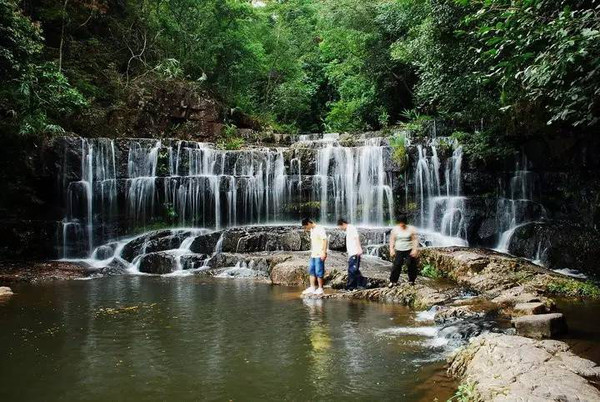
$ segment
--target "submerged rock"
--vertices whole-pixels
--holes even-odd
[[[89,277],[90,275],[98,273],[99,269],[86,266],[86,264],[64,261],[32,262],[16,262],[4,262],[0,263],[0,283],[27,282],[41,282],[51,280],[75,279]]]
[[[354,291],[336,294],[334,297],[338,298],[353,299],[359,299],[379,302],[400,304],[421,309],[425,309],[435,305],[443,304],[448,302],[454,297],[456,297],[457,289],[452,289],[444,290],[436,289],[426,285],[417,283],[416,285],[412,286],[407,283],[402,283],[390,289],[386,287],[380,288]]]
[[[10,287],[2,286],[0,286],[0,297],[4,297],[13,295],[13,293]]]
[[[455,353],[451,360],[449,374],[462,379],[463,384],[471,384],[480,400],[491,401],[587,401],[600,400],[600,391],[585,378],[600,378],[600,367],[591,361],[579,357],[570,352],[567,343],[552,340],[538,341],[518,336],[489,333],[472,339],[469,345]]]

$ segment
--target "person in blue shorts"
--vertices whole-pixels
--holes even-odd
[[[302,226],[306,231],[310,231],[311,247],[311,251],[309,263],[310,286],[301,294],[306,295],[312,294],[319,295],[324,295],[323,286],[323,279],[325,272],[325,262],[327,255],[328,242],[326,233],[324,228],[320,225],[315,224],[310,218],[304,218],[302,221]]]

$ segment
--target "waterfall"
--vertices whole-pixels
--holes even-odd
[[[434,144],[429,147],[431,154],[430,156],[427,149],[421,145],[417,145],[417,161],[415,166],[414,179],[415,198],[417,205],[419,226],[426,232],[440,235],[446,239],[437,239],[433,242],[437,243],[441,240],[443,244],[451,244],[466,245],[467,234],[465,217],[466,207],[466,199],[462,194],[462,147],[456,146],[451,157],[447,159],[444,168],[444,182],[440,178],[441,163],[438,153],[437,146]]]
[[[91,254],[95,245],[96,227],[95,223],[96,213],[100,215],[100,219],[111,221],[115,218],[117,205],[117,178],[115,148],[114,141],[106,139],[100,139],[90,140],[81,138],[79,180],[66,183],[66,212],[61,226],[62,252],[62,258]],[[105,236],[106,226],[99,225]]]
[[[336,217],[343,216],[351,221],[360,223],[364,225],[383,225],[393,218],[393,196],[390,181],[384,168],[383,148],[380,137],[365,140],[364,145],[352,148],[341,146],[337,140],[327,140],[322,148],[318,150],[316,175],[317,180],[313,196],[320,201],[321,222],[333,222]]]
[[[298,142],[299,149],[254,147],[241,150],[222,150],[212,144],[188,141],[140,139],[120,140],[118,148],[112,139],[81,140],[78,150],[67,140],[72,152],[65,152],[65,171],[69,168],[67,160],[76,154],[78,166],[73,169],[81,179],[69,182],[65,174],[65,211],[60,238],[63,258],[78,258],[91,256],[95,247],[120,237],[153,227],[208,228],[215,230],[240,225],[297,221],[305,212],[304,205],[320,205],[322,223],[333,223],[340,215],[363,225],[386,225],[393,216],[393,197],[390,178],[385,166],[384,153],[385,145],[381,138],[361,139],[351,146],[341,146],[338,133]]]
[[[518,227],[544,215],[544,208],[533,200],[536,181],[536,176],[532,171],[528,170],[528,162],[526,156],[522,155],[521,160],[517,160],[515,169],[509,182],[508,197],[502,197],[498,199],[496,210],[496,219],[500,234],[496,250],[503,252],[508,252],[511,239],[515,231]]]
[[[161,145],[161,141],[157,141],[153,144],[147,145],[143,145],[137,142],[132,143],[129,149],[127,168],[128,175],[127,186],[127,200],[128,214],[133,220],[133,227],[145,226],[149,218],[153,215],[155,204],[155,189],[157,173],[158,155]]]

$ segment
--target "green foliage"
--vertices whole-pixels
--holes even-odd
[[[434,122],[434,118],[430,116],[419,113],[418,111],[413,109],[414,110],[403,110],[402,115],[407,121],[399,125],[403,128],[403,129],[409,131],[412,137],[424,137],[430,135],[431,133]]]
[[[447,402],[480,402],[483,400],[480,395],[476,390],[475,383],[467,381],[460,384],[456,392]]]
[[[0,74],[4,79],[0,89],[0,112],[10,117],[9,127],[16,132],[60,132],[62,127],[70,129],[71,115],[86,106],[83,93],[91,105],[87,114],[102,113],[127,103],[137,84],[163,80],[187,80],[216,97],[228,109],[239,111],[253,122],[279,132],[354,131],[395,127],[399,122],[414,136],[429,136],[433,122],[446,121],[465,143],[465,150],[480,159],[503,157],[517,136],[549,132],[556,126],[567,131],[575,127],[597,127],[600,112],[600,12],[595,1],[541,0],[374,0],[301,0],[265,1],[263,7],[246,0],[183,0],[32,2],[0,0]],[[227,138],[233,149],[242,145],[239,139]]]
[[[167,79],[171,79],[180,78],[183,76],[183,70],[179,61],[172,58],[168,58],[163,60],[155,67],[155,71],[163,77]]]
[[[432,279],[439,279],[443,277],[443,272],[438,269],[433,265],[430,264],[426,264],[422,267],[421,271],[421,275]]]
[[[5,82],[18,77],[27,69],[29,64],[36,60],[42,50],[42,40],[41,31],[39,27],[35,25],[18,9],[16,1],[6,0],[0,0],[0,75]]]
[[[404,171],[408,163],[408,160],[406,152],[406,133],[402,132],[398,132],[393,136],[389,138],[390,145],[392,149],[392,157],[395,162],[399,165],[402,171]]]
[[[19,87],[13,98],[17,108],[17,112],[21,119],[19,134],[58,133],[64,132],[63,128],[53,122],[64,116],[68,116],[87,105],[86,101],[80,93],[69,84],[65,76],[59,72],[53,63],[45,63],[41,65],[31,65],[28,70],[19,80]]]
[[[573,279],[564,279],[556,278],[547,283],[547,291],[551,294],[570,297],[596,298],[600,298],[600,287],[591,281],[586,281],[584,282]]]
[[[600,10],[595,2],[559,0],[538,0],[520,1],[494,0],[476,3],[479,7],[478,12],[465,18],[466,27],[475,41],[476,52],[481,55],[478,60],[480,68],[476,73],[482,80],[499,82],[502,109],[521,117],[533,107],[543,108],[547,113],[547,123],[566,122],[575,125],[593,125],[597,123],[600,98],[598,87],[600,72]]]
[[[223,139],[219,143],[219,147],[223,149],[230,150],[238,150],[242,148],[245,143],[244,139],[238,136],[237,127],[234,125],[230,124],[225,126],[223,130]]]
[[[173,223],[177,220],[178,216],[178,214],[174,207],[172,203],[165,203],[163,204],[165,211],[165,215],[168,222]]]
[[[15,129],[19,134],[28,135],[44,133],[51,134],[61,133],[65,131],[58,123],[63,117],[68,116],[87,105],[86,101],[80,93],[70,85],[66,77],[60,72],[55,63],[41,61],[42,39],[40,29],[20,12],[13,1],[0,0],[0,74],[6,78],[6,82],[0,89],[0,111],[13,116],[8,122],[9,130]]]
[[[501,160],[515,153],[515,148],[511,143],[489,131],[477,132],[470,133],[457,131],[452,134],[452,138],[458,141],[463,147],[464,152],[471,160],[484,162],[488,162]]]
[[[324,73],[333,91],[325,120],[327,129],[334,131],[354,131],[386,126],[398,118],[399,106],[409,106],[410,102],[406,82],[410,77],[411,68],[391,57],[390,50],[395,34],[405,28],[396,22],[401,4],[395,1],[386,1],[372,2],[357,0],[329,0],[322,3],[318,24],[321,40],[319,47],[321,57],[324,63]]]

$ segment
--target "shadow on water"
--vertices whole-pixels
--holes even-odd
[[[600,301],[577,301],[560,299],[556,300],[558,309],[565,315],[568,327],[568,332],[562,340],[566,342],[572,347],[572,351],[580,356],[591,360],[600,365],[600,321],[597,316],[600,311]]]
[[[17,294],[0,307],[0,343],[6,352],[0,367],[0,399],[5,400],[56,400],[336,400],[341,398],[351,400],[445,400],[457,385],[445,377],[445,351],[429,344],[426,336],[381,335],[381,331],[415,324],[415,313],[403,307],[333,300],[301,300],[297,291],[247,280],[205,279],[194,277],[170,278],[134,276],[14,287]]]

